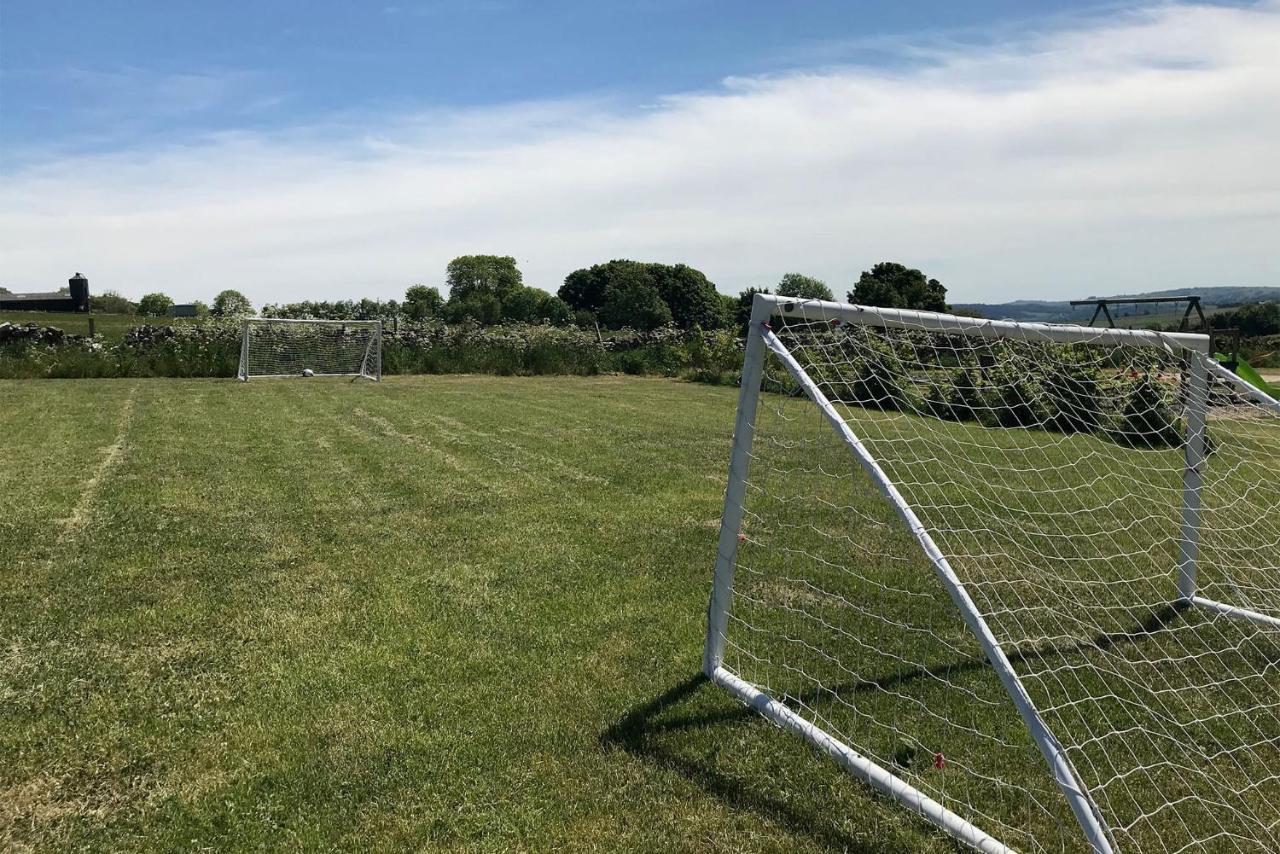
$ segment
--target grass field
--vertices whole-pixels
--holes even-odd
[[[192,318],[151,317],[139,315],[105,314],[93,313],[89,314],[58,312],[38,312],[0,311],[0,323],[7,322],[22,325],[33,323],[42,326],[54,326],[70,334],[87,335],[89,331],[89,319],[93,318],[95,334],[109,340],[119,340],[127,331],[140,325],[151,324],[170,325],[197,322]]]
[[[329,849],[943,851],[954,845],[697,676],[736,390],[654,379],[452,376],[350,381],[81,380],[0,382],[0,597],[0,849]],[[1081,771],[1114,816],[1140,816],[1124,835],[1141,849],[1158,844],[1163,798],[1222,791],[1223,781],[1258,780],[1211,806],[1190,799],[1179,811],[1188,834],[1211,837],[1221,816],[1270,816],[1276,781],[1265,745],[1280,742],[1280,719],[1257,699],[1280,648],[1252,625],[1196,611],[1160,616],[1173,596],[1181,450],[1131,451],[1105,437],[994,429],[853,407],[847,412],[957,563]],[[863,750],[948,802],[972,802],[1025,847],[1078,842],[1073,822],[1007,699],[912,542],[810,404],[769,394],[762,414],[728,664],[857,739]],[[1272,613],[1278,605],[1269,534],[1237,538],[1277,501],[1270,423],[1213,421],[1216,451],[1205,489],[1204,590]],[[945,480],[921,479],[914,454],[956,456]],[[1047,510],[1075,520],[1077,537],[1066,554]],[[1071,562],[1086,570],[1109,562],[1106,595]],[[1018,462],[993,478],[983,453]],[[1179,666],[1188,650],[1201,650],[1213,667]],[[1176,730],[1178,751],[1145,735]],[[1135,717],[1138,708],[1158,708],[1162,722]],[[942,747],[948,771],[932,766]]]
[[[731,389],[644,379],[498,378],[390,378],[382,384],[149,380],[0,382],[0,573],[0,848],[131,850],[305,848],[832,850],[950,850],[953,846],[696,677],[735,397]]]

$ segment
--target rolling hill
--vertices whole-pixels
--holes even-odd
[[[1093,311],[1091,307],[1073,307],[1066,301],[1019,300],[1005,303],[956,303],[952,307],[976,312],[988,318],[1061,323],[1071,322],[1087,323]],[[1129,293],[1108,297],[1112,299],[1194,295],[1201,296],[1203,309],[1210,314],[1216,309],[1239,305],[1280,299],[1280,287],[1251,287],[1221,286],[1217,287],[1193,287],[1137,293]],[[1181,309],[1175,306],[1144,305],[1112,307],[1112,314],[1119,323],[1121,317],[1130,318],[1132,323],[1139,324],[1155,319],[1176,319],[1173,312],[1180,314]],[[1095,298],[1100,295],[1091,295],[1086,298]]]

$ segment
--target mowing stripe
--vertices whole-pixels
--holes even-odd
[[[122,407],[117,423],[116,435],[112,443],[99,451],[105,454],[82,488],[80,496],[70,515],[60,521],[61,532],[57,544],[63,544],[75,538],[88,523],[95,502],[104,481],[118,463],[124,450],[133,415],[137,384],[130,389]]]

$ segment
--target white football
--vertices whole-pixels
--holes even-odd
[[[314,377],[314,371],[309,368],[303,370],[302,375],[305,377]]]

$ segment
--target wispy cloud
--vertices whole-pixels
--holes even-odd
[[[99,288],[160,289],[185,299],[235,285],[259,300],[397,294],[412,281],[438,281],[449,258],[469,251],[516,254],[531,283],[553,289],[576,266],[616,257],[685,261],[703,269],[726,290],[773,281],[785,270],[800,269],[844,287],[876,260],[896,259],[924,267],[951,287],[953,299],[1031,298],[1212,283],[1280,284],[1280,161],[1274,149],[1280,134],[1280,3],[1246,8],[1162,5],[1095,22],[936,52],[930,60],[885,71],[853,66],[729,81],[716,91],[676,94],[647,109],[598,101],[562,101],[426,114],[368,117],[269,135],[227,133],[184,144],[102,156],[50,160],[9,175],[0,189],[0,247],[7,286],[43,286],[82,268]]]

